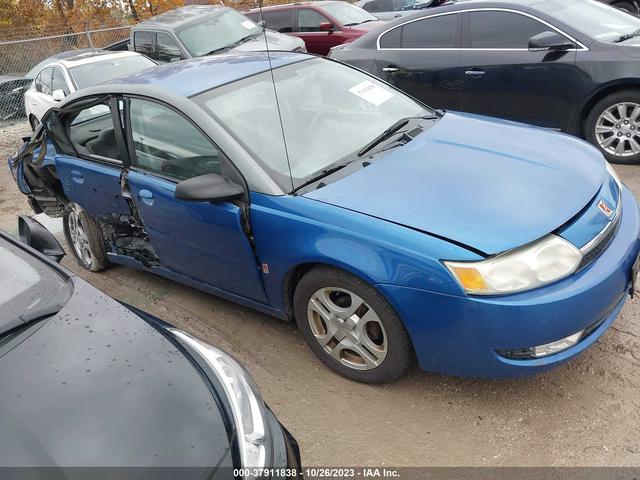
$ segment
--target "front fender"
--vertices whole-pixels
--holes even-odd
[[[283,310],[283,285],[288,273],[299,265],[312,263],[330,265],[352,273],[371,285],[388,284],[422,289],[450,295],[462,295],[461,289],[441,263],[439,259],[477,260],[481,258],[476,254],[442,239],[414,230],[352,211],[299,196],[273,196],[251,193],[251,222],[258,258],[262,265],[264,286],[271,306]]]

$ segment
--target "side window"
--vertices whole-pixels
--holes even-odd
[[[137,166],[147,171],[160,174],[178,180],[182,180],[209,173],[221,173],[219,159],[223,156],[203,133],[185,118],[170,108],[154,102],[138,99],[132,99],[130,106],[131,133]]]
[[[472,48],[502,48],[527,49],[529,38],[551,28],[533,19],[523,15],[507,12],[488,11],[484,12],[470,12],[470,43]]]
[[[120,157],[120,153],[116,139],[115,131],[110,109],[107,104],[99,104],[94,106],[86,108],[72,114],[65,119],[69,140],[80,156],[101,157],[112,161],[121,162]]]
[[[392,30],[391,30],[383,35],[380,40],[380,48],[400,48],[401,44],[402,32],[402,27],[398,27]]]
[[[263,13],[263,17],[267,28],[283,33],[289,33],[293,31],[293,17],[294,9],[288,9],[286,10],[271,11]]]
[[[456,45],[457,25],[459,15],[454,14],[428,18],[406,24],[402,28],[402,35],[401,44],[402,48],[454,48]]]
[[[324,23],[330,22],[325,16],[314,10],[307,8],[302,8],[298,10],[298,32],[320,32],[319,24]]]
[[[52,84],[51,88],[52,92],[58,90],[62,90],[65,95],[69,95],[70,92],[65,78],[62,70],[58,67],[54,67],[53,71]]]
[[[38,76],[36,80],[36,90],[41,93],[48,95],[52,94],[51,86],[51,82],[53,70],[54,69],[50,67],[44,69]]]
[[[153,45],[155,41],[155,32],[139,31],[134,33],[134,51],[135,51],[148,56],[153,56]]]
[[[182,53],[180,49],[173,39],[168,34],[159,32],[157,35],[157,48],[155,57],[157,61],[166,62],[170,62],[182,59]]]

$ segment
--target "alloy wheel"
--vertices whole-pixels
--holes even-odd
[[[76,209],[72,209],[68,215],[68,222],[69,234],[71,238],[72,245],[79,259],[86,265],[91,265],[92,256],[87,235]]]
[[[312,333],[325,352],[346,367],[358,370],[370,370],[380,366],[386,357],[388,349],[386,332],[380,319],[374,310],[361,298],[348,290],[335,287],[328,287],[317,290],[309,299],[307,309],[307,317]]]
[[[604,110],[597,119],[595,127],[595,137],[601,149],[612,155],[622,157],[626,157],[640,154],[640,105],[632,102],[621,102],[613,105]]]

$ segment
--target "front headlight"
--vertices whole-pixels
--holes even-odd
[[[242,468],[261,468],[266,466],[267,451],[265,441],[267,428],[267,418],[265,412],[265,406],[258,389],[248,372],[230,356],[218,349],[178,329],[170,328],[169,330],[179,339],[192,348],[202,357],[213,370],[221,382],[231,406],[237,432],[237,436],[239,443]]]
[[[456,262],[444,261],[446,266],[467,293],[478,295],[496,295],[513,293],[533,289],[561,279],[575,272],[582,260],[583,255],[578,248],[562,238],[552,234],[530,245],[510,251],[482,261],[472,262]]]

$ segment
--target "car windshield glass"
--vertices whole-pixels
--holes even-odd
[[[322,4],[322,10],[334,17],[337,21],[346,26],[357,25],[369,21],[374,21],[378,20],[376,17],[357,6],[344,2],[338,2],[334,3]]]
[[[190,25],[176,34],[193,57],[203,56],[225,48],[261,33],[262,29],[251,20],[237,11],[229,9],[223,9],[213,14],[208,16],[200,22]]]
[[[399,120],[409,117],[434,115],[432,111],[396,90],[368,75],[338,63],[316,58],[273,69],[279,107],[276,103],[271,73],[265,72],[204,93],[195,98],[196,103],[202,106],[228,130],[242,144],[281,187],[285,191],[300,187],[324,171],[355,157],[360,150]],[[282,119],[281,125],[278,109]]]
[[[141,55],[128,55],[103,59],[99,61],[81,65],[69,68],[69,72],[78,89],[84,88],[112,80],[118,77],[139,72],[147,69],[157,64],[148,58]]]
[[[580,32],[602,42],[612,42],[625,35],[632,34],[640,28],[640,18],[613,7],[606,5],[594,0],[547,0],[533,5],[538,10],[553,17]]]
[[[3,273],[0,280],[0,334],[1,334],[27,321],[54,314],[64,305],[70,296],[71,290],[68,280],[49,265],[26,251],[1,238],[0,239],[0,269]]]

